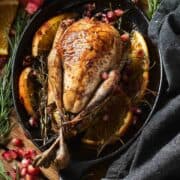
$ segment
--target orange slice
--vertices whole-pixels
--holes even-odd
[[[17,10],[18,4],[18,0],[1,0],[0,3],[0,56],[7,56],[8,54],[8,36],[11,25],[15,17]]]
[[[119,137],[123,136],[126,132],[128,128],[132,123],[132,114],[129,110],[131,106],[131,103],[129,98],[124,94],[120,95],[118,95],[113,97],[103,109],[100,113],[98,113],[93,121],[96,121],[87,131],[82,139],[82,142],[86,144],[93,145],[97,146],[105,144],[108,140],[114,136]]]
[[[38,30],[35,34],[33,39],[32,46],[32,54],[35,58],[36,57],[45,53],[49,52],[52,46],[57,29],[60,23],[61,22],[66,19],[71,18],[73,18],[77,16],[77,14],[73,13],[65,13],[60,15],[59,15],[52,18],[43,24]]]
[[[19,80],[19,97],[26,110],[29,115],[35,117],[36,115],[35,108],[35,106],[34,101],[35,103],[34,96],[34,87],[33,83],[30,78],[30,76],[32,72],[32,68],[28,67],[24,69],[21,74]]]
[[[131,72],[131,75],[128,76],[128,85],[124,87],[129,97],[133,98],[136,102],[137,102],[143,98],[145,94],[148,85],[149,79],[149,65],[150,63],[149,58],[149,54],[147,45],[145,40],[142,35],[142,34],[137,31],[133,31],[131,35],[131,43],[128,56],[128,60],[129,58],[130,60],[129,68]]]

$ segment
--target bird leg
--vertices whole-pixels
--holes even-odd
[[[56,165],[61,169],[65,168],[68,164],[70,159],[70,157],[66,143],[64,141],[63,131],[63,127],[61,126],[59,130],[59,135],[55,141],[50,147],[50,148],[45,151],[41,154],[36,157],[34,161],[34,165],[37,166],[49,167],[52,161],[55,161]],[[59,120],[60,120],[62,124],[62,121],[59,113]],[[59,144],[59,148],[58,150],[58,146]]]
[[[66,144],[64,141],[63,130],[62,126],[59,131],[59,148],[56,154],[55,162],[56,166],[60,169],[64,169],[68,165],[70,160],[70,156],[67,145]]]
[[[41,166],[45,167],[49,167],[51,163],[55,158],[55,153],[54,153],[57,149],[60,139],[60,137],[58,137],[55,141],[50,147],[50,148],[45,151],[39,155],[37,155],[33,163],[34,166],[42,167]]]

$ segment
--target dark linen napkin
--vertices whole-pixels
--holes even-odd
[[[159,50],[162,56],[163,67],[166,80],[166,85],[163,91],[158,109],[135,142],[131,145],[127,151],[119,155],[119,158],[111,164],[104,179],[112,179],[135,180],[162,180],[171,179],[173,180],[180,179],[180,0],[166,0],[162,1],[158,10],[150,23],[148,32],[150,37],[155,44],[157,44]]]

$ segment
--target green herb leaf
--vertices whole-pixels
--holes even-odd
[[[15,58],[16,50],[18,46],[19,41],[21,36],[21,34],[29,18],[26,13],[22,10],[19,10],[15,21],[14,28],[16,31],[16,33],[14,37],[10,39],[9,38],[10,50],[10,54],[8,62],[5,66],[3,70],[3,74],[4,75],[0,76],[0,140],[7,136],[9,133],[11,129],[11,126],[9,120],[9,115],[11,111],[12,105],[12,97],[11,86],[12,82],[11,77],[11,71],[12,63]]]
[[[147,0],[148,2],[148,8],[147,15],[149,19],[151,19],[156,11],[160,3],[160,0]]]
[[[2,161],[0,161],[0,179],[3,180],[12,180],[10,176],[7,175],[7,172],[6,172],[4,167]]]

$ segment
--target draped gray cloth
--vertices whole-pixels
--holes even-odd
[[[163,67],[166,79],[167,88],[163,89],[163,95],[160,100],[161,104],[156,112],[152,117],[148,124],[147,124],[138,138],[124,154],[119,155],[119,158],[111,164],[106,175],[106,179],[140,180],[159,180],[174,179],[172,180],[180,179],[180,108],[180,0],[166,0],[162,1],[158,10],[149,25],[149,36],[155,44],[156,43],[162,56]]]

